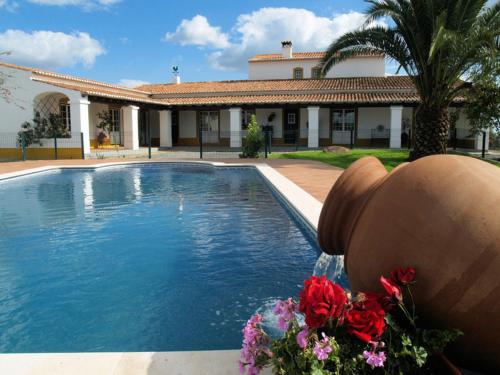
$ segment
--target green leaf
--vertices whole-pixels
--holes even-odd
[[[421,367],[426,363],[428,355],[427,351],[423,347],[419,346],[420,347],[413,347],[413,355],[417,364],[418,367]]]

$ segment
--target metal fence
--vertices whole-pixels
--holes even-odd
[[[0,160],[32,160],[85,159],[83,143],[83,133],[70,133],[60,136],[49,138],[35,139],[32,134],[24,132],[12,133],[5,133],[0,133]]]

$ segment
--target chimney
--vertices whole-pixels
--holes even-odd
[[[180,74],[179,71],[179,67],[177,66],[173,66],[172,69],[172,75],[173,73],[172,79],[172,83],[175,84],[180,84],[181,82]]]
[[[172,76],[172,83],[175,84],[179,84],[181,83],[181,79],[179,75],[176,75]]]
[[[292,46],[292,41],[282,41],[282,57],[285,59],[290,59],[293,57]]]

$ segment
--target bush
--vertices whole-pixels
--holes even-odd
[[[264,140],[256,120],[256,116],[252,114],[251,120],[248,126],[248,131],[247,136],[243,138],[243,142],[242,143],[243,147],[242,154],[239,156],[242,158],[258,158],[259,152],[264,144]]]

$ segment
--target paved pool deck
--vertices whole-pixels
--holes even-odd
[[[343,169],[325,164],[320,162],[304,160],[277,159],[203,159],[203,161],[223,162],[227,164],[250,164],[261,163],[269,165],[281,174],[302,188],[321,202],[323,203],[332,186],[343,171]],[[49,166],[82,165],[87,165],[106,164],[115,162],[120,163],[131,161],[138,162],[169,162],[167,161],[178,162],[183,161],[182,159],[156,158],[151,160],[138,158],[131,159],[122,158],[110,159],[68,160],[50,160],[15,162],[4,162],[0,163],[0,174],[17,172],[24,170]],[[185,159],[186,162],[201,161],[198,159]]]
[[[12,375],[102,375],[158,375],[162,374],[177,375],[234,375],[239,374],[237,362],[239,357],[239,350],[222,351],[135,353],[85,353],[63,354],[59,353],[47,354],[0,354],[0,373]],[[334,183],[344,170],[318,162],[302,160],[270,159],[245,160],[239,159],[210,160],[205,158],[203,162],[211,162],[215,165],[228,164],[255,164],[261,174],[271,182],[286,198],[289,203],[315,228],[317,223],[323,202]],[[42,170],[52,167],[93,166],[115,163],[182,162],[178,159],[121,159],[40,161],[10,162],[0,163],[0,177],[8,175],[16,175],[28,170]],[[261,375],[271,375],[270,369],[266,369]],[[185,162],[194,162],[199,160],[190,159]]]

